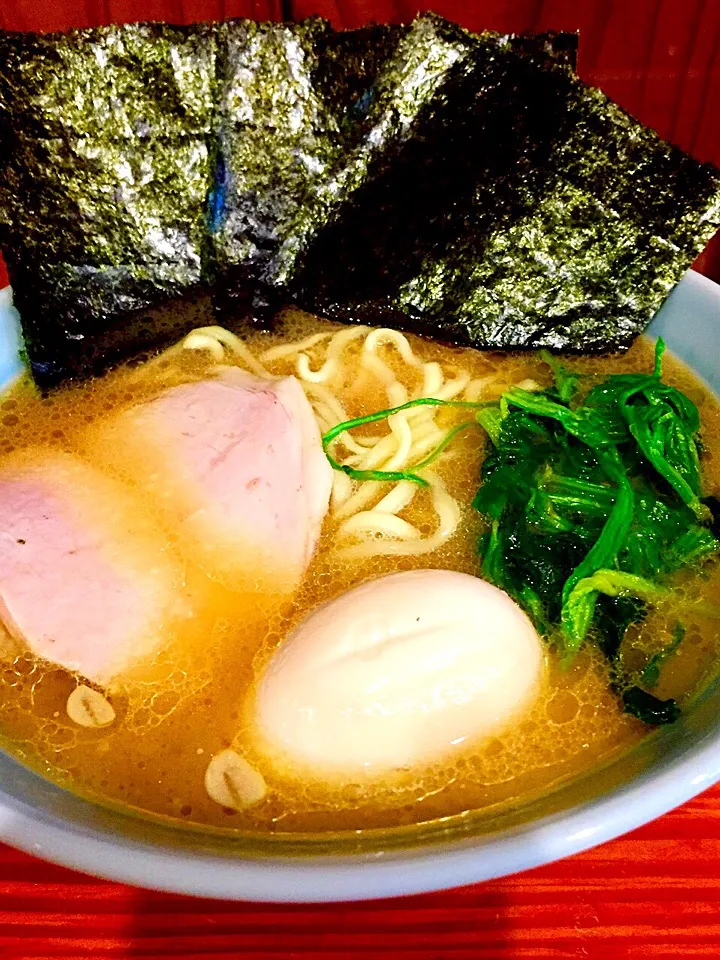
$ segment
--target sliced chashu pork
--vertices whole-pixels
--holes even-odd
[[[317,545],[330,497],[332,470],[324,454],[315,415],[299,383],[293,376],[274,381],[262,379],[236,368],[226,368],[216,377],[171,388],[154,398],[136,405],[90,429],[89,443],[93,453],[130,481],[141,485],[145,495],[161,506],[167,520],[207,574],[235,589],[284,594],[297,586]]]
[[[182,583],[181,566],[168,554],[166,541],[139,507],[136,498],[119,483],[107,477],[73,455],[37,449],[10,456],[0,463],[0,621],[15,644],[28,647],[33,653],[103,685],[163,643],[168,624],[179,612],[178,592]]]

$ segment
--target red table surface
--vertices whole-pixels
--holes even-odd
[[[290,960],[294,958],[363,958],[367,960],[478,960],[588,958],[720,958],[720,786],[644,828],[584,854],[512,878],[427,896],[335,906],[264,906],[200,900],[142,891],[81,876],[0,846],[0,960],[159,958]],[[720,0],[438,0],[429,7],[472,28],[521,31],[549,29],[580,29],[580,73],[643,121],[703,161],[720,162]],[[419,9],[412,0],[19,0],[0,0],[0,28],[49,30],[142,19],[164,19],[180,22],[236,16],[279,19],[320,13],[338,26],[353,27],[371,21],[408,21]],[[720,239],[716,238],[695,266],[720,281]],[[6,281],[0,260],[0,287]]]

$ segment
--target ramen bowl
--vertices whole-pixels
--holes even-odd
[[[466,814],[411,827],[328,834],[253,834],[208,828],[176,827],[161,819],[98,806],[54,785],[5,754],[0,754],[0,840],[58,864],[114,880],[182,894],[255,901],[313,902],[369,899],[438,890],[500,877],[556,860],[606,841],[659,816],[720,780],[720,684],[711,684],[675,724],[656,730],[633,748],[612,756],[600,767],[513,807]],[[658,336],[716,392],[720,394],[720,287],[692,271],[680,282],[650,327],[650,335]],[[22,370],[18,319],[12,307],[10,289],[0,292],[0,383],[5,389]]]

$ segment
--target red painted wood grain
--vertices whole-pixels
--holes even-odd
[[[59,31],[112,23],[159,20],[177,23],[190,23],[206,20],[245,17],[256,19],[283,19],[283,0],[40,0],[2,0],[0,7],[0,29],[12,30]]]
[[[143,891],[90,879],[0,846],[0,960],[157,960],[174,957],[190,960],[550,960],[718,960],[720,956],[720,786],[639,831],[581,855],[513,878],[437,894],[361,904],[314,906],[253,905],[190,899]],[[470,27],[503,30],[579,29],[580,33],[580,72],[641,120],[701,159],[720,163],[720,0],[433,0],[431,8]],[[274,18],[320,13],[339,26],[354,27],[372,20],[408,21],[421,7],[408,0],[169,0],[0,0],[0,28],[49,30],[127,20],[159,18],[185,22],[231,16]],[[699,269],[720,281],[720,238],[716,238],[696,264]],[[6,281],[0,261],[0,287]]]

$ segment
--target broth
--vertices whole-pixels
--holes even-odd
[[[337,554],[332,519],[326,521],[319,548],[298,591],[290,598],[266,601],[233,591],[205,576],[188,553],[180,557],[185,571],[184,595],[195,614],[172,628],[160,653],[113,682],[110,694],[117,717],[111,726],[96,730],[75,726],[66,715],[66,701],[79,679],[26,653],[1,664],[0,733],[7,750],[61,785],[86,796],[188,824],[258,831],[332,831],[396,826],[517,802],[594,766],[611,753],[639,741],[650,729],[621,710],[609,686],[608,664],[593,646],[587,643],[569,670],[562,670],[550,655],[549,678],[539,699],[519,722],[478,746],[461,748],[449,760],[375,781],[329,785],[302,781],[271,768],[256,746],[246,707],[260,672],[283,639],[312,609],[363,581],[397,570],[434,567],[478,574],[477,540],[483,525],[470,504],[479,482],[483,443],[479,430],[457,437],[450,457],[438,463],[437,472],[463,509],[460,525],[448,542],[427,555],[354,558]],[[88,429],[111,413],[204,372],[206,361],[194,356],[141,367],[124,367],[92,382],[68,386],[43,399],[22,383],[0,401],[0,454],[31,446],[83,453]],[[408,338],[422,360],[462,366],[474,377],[489,378],[485,396],[493,398],[509,385],[528,380],[547,386],[550,370],[533,354],[499,355]],[[718,659],[717,623],[693,613],[684,642],[664,668],[657,694],[677,697],[682,705],[711,677]],[[264,801],[242,812],[227,810],[210,799],[203,784],[209,758],[232,744],[264,775],[269,789]],[[701,408],[705,485],[710,492],[720,486],[720,405],[707,389],[675,358],[667,357],[664,378],[684,390]],[[361,416],[389,405],[379,382],[355,377],[351,368],[337,390],[350,416]],[[652,344],[641,338],[626,355],[568,360],[576,369],[598,374],[652,369]],[[251,333],[244,340],[251,350],[260,350],[335,326],[292,311],[277,334]],[[637,631],[638,646],[668,641],[674,621],[659,608]],[[434,522],[427,500],[418,495],[402,515],[426,533]],[[720,571],[713,565],[703,572],[702,593],[707,599],[718,596]],[[273,373],[293,373],[291,361],[280,359],[272,365]],[[169,550],[183,554],[171,528],[165,530]],[[389,349],[385,361],[400,369]],[[132,488],[133,477],[120,476]]]

